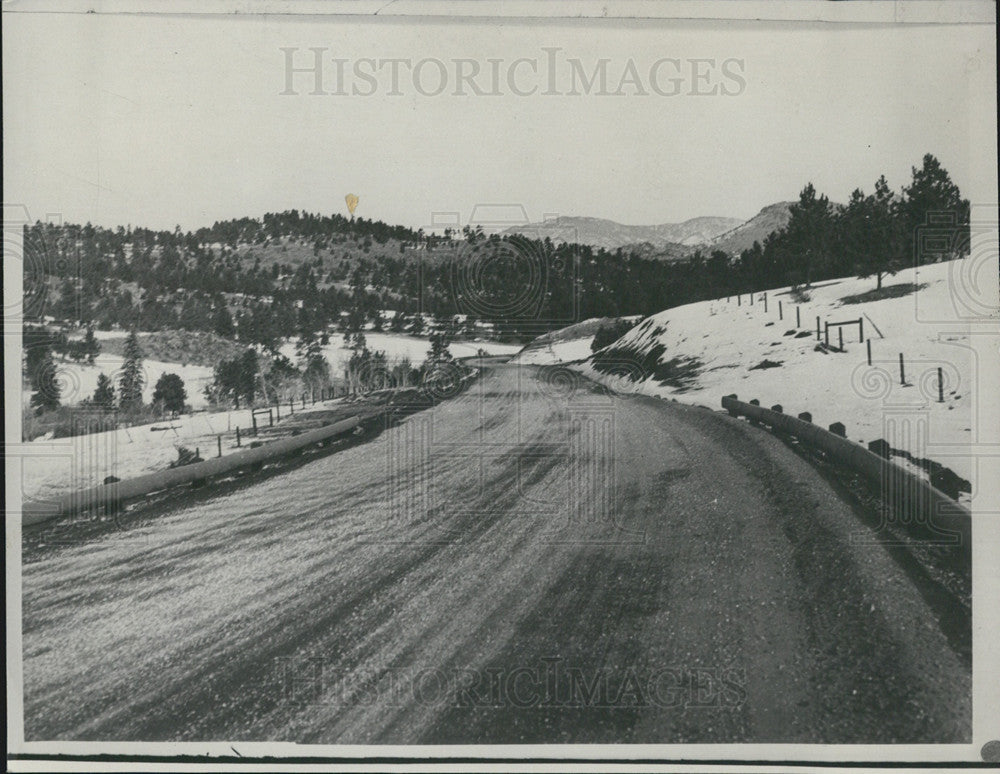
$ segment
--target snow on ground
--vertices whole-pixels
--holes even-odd
[[[94,395],[99,374],[103,372],[111,377],[116,389],[123,358],[109,353],[102,353],[96,357],[94,365],[64,361],[57,361],[57,375],[62,390],[60,398],[63,405],[73,405]],[[180,376],[185,386],[188,404],[195,410],[204,409],[207,405],[203,390],[213,381],[213,369],[209,367],[144,359],[143,364],[145,383],[143,398],[146,403],[151,402],[157,380],[165,373],[174,373]],[[385,351],[390,362],[408,356],[414,366],[421,365],[430,347],[428,339],[401,334],[381,333],[365,333],[368,349]],[[452,342],[449,348],[454,357],[475,356],[480,348],[492,355],[514,354],[520,350],[520,345],[484,341]],[[335,378],[342,375],[352,351],[344,345],[342,335],[336,334],[324,349],[324,354],[330,362],[331,372]],[[123,337],[128,333],[117,331],[95,331],[95,336],[101,340]],[[280,352],[296,362],[294,341],[290,341],[281,346]],[[32,392],[25,389],[22,394],[23,405],[28,405]]]
[[[985,405],[978,393],[976,355],[969,338],[968,311],[957,306],[967,262],[959,261],[908,269],[882,281],[885,288],[914,282],[925,286],[915,294],[853,304],[842,303],[841,298],[874,290],[875,280],[850,278],[821,282],[809,290],[810,299],[798,305],[787,289],[768,291],[766,312],[762,293],[755,294],[753,306],[747,296],[718,299],[670,309],[646,319],[606,351],[632,347],[631,358],[639,359],[658,343],[665,347],[660,364],[679,358],[673,379],[669,368],[635,383],[598,373],[590,360],[576,367],[590,376],[628,393],[635,392],[721,409],[721,397],[734,392],[744,402],[756,397],[764,407],[780,403],[790,415],[809,410],[815,423],[825,427],[838,420],[846,426],[848,438],[865,443],[882,437],[897,449],[942,463],[975,485],[974,460],[969,447],[975,440],[977,412]],[[817,352],[816,316],[822,323],[864,318],[864,337],[871,338],[872,366],[867,365],[866,346],[858,342],[858,325],[843,327],[845,352]],[[571,359],[583,350],[583,342],[567,342],[564,350],[539,348],[525,362],[557,362]],[[944,375],[944,402],[938,402],[938,367]],[[905,384],[900,385],[899,354],[904,356]],[[839,342],[837,328],[831,328],[830,343],[835,348]],[[796,306],[800,306],[801,326],[796,330]],[[683,365],[695,366],[685,378]]]
[[[235,429],[239,427],[248,434],[252,423],[250,409],[220,412],[201,412],[146,424],[70,438],[38,439],[26,444],[27,450],[22,457],[21,481],[24,500],[46,499],[79,489],[100,484],[108,475],[126,479],[165,469],[178,458],[178,448],[199,449],[202,457],[206,459],[217,456],[217,435],[222,434],[222,456],[240,450],[235,447]],[[294,410],[296,415],[329,408],[340,401],[336,399]]]
[[[520,363],[539,365],[561,363],[583,360],[591,355],[591,345],[594,335],[586,337],[548,343],[542,346],[529,348],[521,352],[515,360]]]
[[[24,499],[43,499],[100,483],[110,475],[125,479],[163,469],[176,460],[178,447],[200,448],[203,458],[217,454],[216,435],[223,433],[223,455],[235,451],[233,434],[237,425],[244,430],[252,425],[250,411],[245,409],[210,413],[200,412],[154,423],[74,438],[36,439],[28,444],[29,450],[23,457],[21,475]],[[101,353],[93,366],[69,362],[57,362],[63,404],[71,405],[93,395],[99,373],[107,373],[116,385],[123,358]],[[162,373],[177,373],[184,382],[189,404],[196,410],[206,405],[202,389],[213,380],[212,368],[143,360],[145,378],[144,401],[150,402],[156,381]],[[429,348],[429,340],[400,334],[366,333],[369,348],[386,351],[389,360],[407,356],[417,366],[423,361]],[[490,354],[513,354],[520,346],[488,342],[456,342],[449,349],[455,357],[475,356],[480,347]],[[350,350],[343,346],[343,337],[338,335],[323,352],[330,360],[333,375],[339,375],[350,356]],[[294,360],[293,342],[282,346],[282,352]],[[30,400],[30,391],[23,390],[24,403]],[[316,404],[316,410],[333,404]],[[172,429],[153,432],[152,427]]]
[[[103,372],[111,378],[116,390],[123,357],[102,352],[95,359],[94,365],[56,360],[57,380],[61,388],[60,400],[65,405],[73,405],[86,398],[92,398],[96,388],[98,376]],[[163,373],[175,373],[182,379],[187,395],[187,402],[195,409],[203,408],[207,404],[202,390],[213,380],[213,369],[209,367],[159,361],[145,359],[142,364],[144,378],[143,401],[151,402],[156,383]],[[22,393],[23,404],[28,405],[32,392],[26,389]]]
[[[429,339],[402,334],[366,332],[364,333],[367,348],[372,351],[384,351],[389,363],[408,357],[414,367],[419,366],[427,356],[430,346]],[[449,350],[455,358],[475,356],[480,348],[490,355],[515,354],[521,349],[520,345],[485,341],[460,341],[449,344]],[[323,348],[323,353],[330,365],[332,375],[336,378],[341,377],[353,351],[344,344],[343,335],[338,333],[330,335],[330,343]],[[292,339],[281,346],[280,352],[294,362],[296,361],[295,343]]]
[[[526,346],[513,361],[519,363],[545,365],[583,360],[592,354],[591,345],[598,330],[603,326],[619,322],[618,317],[591,318],[559,330],[552,331],[537,338]],[[641,317],[632,316],[619,319],[638,323]]]
[[[98,330],[94,329],[94,337],[99,341],[122,339],[126,338],[129,334],[129,331],[123,330]]]

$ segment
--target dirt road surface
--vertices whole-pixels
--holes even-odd
[[[61,546],[33,544],[24,548],[23,587],[25,732],[27,740],[281,740],[305,743],[766,742],[959,742],[971,735],[970,666],[951,644],[921,589],[817,470],[776,437],[718,412],[602,391],[562,370],[497,365],[465,393],[404,421],[373,440],[273,476],[190,495],[166,509],[139,509],[125,524]]]

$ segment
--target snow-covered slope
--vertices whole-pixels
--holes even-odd
[[[918,292],[851,303],[851,297],[874,290],[875,281],[850,278],[822,282],[808,290],[809,298],[797,301],[788,288],[768,292],[755,294],[753,305],[748,296],[725,298],[674,308],[648,318],[614,344],[574,367],[622,391],[652,395],[719,409],[722,396],[735,392],[742,400],[758,399],[763,405],[781,404],[787,413],[811,412],[814,422],[824,427],[838,421],[846,425],[848,438],[865,443],[880,438],[918,458],[935,459],[975,485],[974,462],[969,446],[975,442],[976,412],[982,409],[976,354],[970,343],[969,312],[956,301],[970,281],[989,284],[991,277],[968,278],[971,262],[959,261],[907,269],[884,281],[887,296],[917,284]],[[816,318],[822,325],[862,318],[865,338],[871,340],[872,364],[868,365],[866,344],[860,343],[858,325],[843,327],[844,351],[838,351],[838,328],[830,328],[830,350],[817,345]],[[619,374],[629,371],[635,378],[618,377],[599,364],[603,356]],[[943,401],[938,400],[938,368],[944,378]],[[905,384],[900,381],[899,354],[903,355]],[[544,350],[538,350],[533,362],[545,362]],[[796,306],[802,323],[796,327]]]
[[[591,346],[594,336],[590,335],[584,337],[546,343],[544,345],[524,350],[515,360],[520,363],[544,365],[558,363],[563,363],[583,360],[591,355]]]
[[[620,318],[602,317],[604,318],[591,318],[576,324],[542,335],[531,342],[514,358],[513,362],[542,365],[583,360],[592,354],[591,346],[595,336],[602,325],[610,325]],[[641,317],[635,316],[626,319],[637,323]]]

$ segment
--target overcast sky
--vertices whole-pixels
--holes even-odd
[[[282,20],[42,14],[3,15],[5,202],[26,205],[32,219],[59,212],[64,221],[192,229],[220,219],[288,209],[343,213],[349,191],[361,197],[357,214],[415,227],[432,225],[435,212],[456,212],[467,223],[476,204],[518,204],[532,221],[548,214],[599,216],[631,224],[675,222],[702,214],[748,218],[770,202],[795,198],[806,180],[840,202],[858,185],[868,190],[881,172],[897,190],[926,151],[935,153],[973,202],[995,202],[995,59],[992,28],[986,26],[818,27],[659,23],[648,28],[623,23],[417,22],[396,19]],[[312,63],[311,47],[323,48],[324,90],[337,90],[335,57],[345,60],[345,95],[313,95],[313,74],[292,74],[294,95],[285,94],[287,47],[297,67]],[[351,76],[360,59],[435,60],[422,67],[419,87],[403,65],[394,97],[386,65],[379,69],[371,97],[349,93],[371,89],[370,81]],[[458,87],[453,59],[473,59],[481,68],[478,85],[489,93],[491,67],[500,68],[500,96],[453,93]],[[605,58],[610,96],[572,94],[571,59],[578,59],[587,75]],[[557,95],[547,95],[547,48],[556,47]],[[445,90],[431,97],[441,76],[437,60],[445,67]],[[637,78],[618,88],[632,60]]]

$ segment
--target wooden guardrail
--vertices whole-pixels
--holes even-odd
[[[315,444],[319,444],[356,428],[361,423],[361,417],[355,416],[306,432],[243,451],[182,466],[72,492],[57,498],[25,502],[22,507],[22,525],[26,526],[43,522],[68,514],[77,514],[101,507],[114,508],[129,500],[182,484],[201,480],[269,461]]]
[[[828,430],[813,424],[810,415],[804,411],[799,418],[785,414],[780,405],[768,409],[754,403],[741,402],[734,394],[722,397],[722,406],[733,416],[744,416],[752,422],[769,426],[776,432],[794,436],[799,442],[820,450],[829,458],[857,472],[873,483],[880,485],[888,505],[899,509],[903,516],[900,522],[909,528],[941,542],[959,546],[967,553],[971,551],[971,512],[925,479],[854,442],[844,437],[843,425],[836,423]]]

